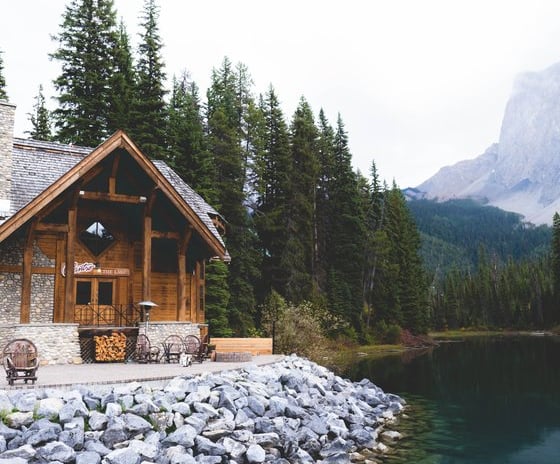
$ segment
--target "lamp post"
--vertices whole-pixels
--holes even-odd
[[[143,318],[146,324],[145,327],[145,334],[147,334],[149,326],[150,314],[151,309],[158,306],[157,304],[151,301],[143,301],[138,304],[142,308]]]

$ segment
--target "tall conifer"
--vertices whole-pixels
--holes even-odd
[[[216,204],[217,196],[215,180],[215,168],[211,153],[207,150],[203,118],[197,85],[189,79],[189,75],[185,72],[178,78],[174,77],[172,92],[168,108],[167,148],[168,152],[167,159],[177,173],[209,203]]]
[[[327,277],[329,273],[329,266],[328,251],[332,220],[335,219],[331,213],[330,192],[332,180],[335,173],[334,168],[334,132],[325,115],[322,108],[319,113],[318,127],[319,131],[319,135],[317,148],[319,169],[319,173],[317,181],[316,198],[316,206],[314,230],[314,282],[319,292],[326,294],[328,288]]]
[[[255,290],[254,286],[259,277],[259,262],[257,248],[257,237],[252,225],[245,198],[245,192],[247,168],[246,150],[247,142],[245,136],[247,132],[245,106],[240,97],[248,94],[248,90],[240,87],[246,84],[247,80],[235,72],[229,59],[225,58],[220,69],[213,69],[211,86],[208,90],[207,114],[208,148],[214,157],[216,173],[216,191],[218,195],[217,206],[224,215],[227,221],[226,243],[232,258],[229,271],[228,284],[231,296],[228,306],[228,316],[232,327],[241,335],[246,335],[248,330],[253,327],[256,308]]]
[[[365,215],[358,189],[357,179],[351,165],[351,156],[348,145],[348,137],[339,114],[334,138],[333,161],[333,174],[329,188],[329,200],[331,215],[329,240],[327,245],[329,260],[329,303],[331,312],[343,317],[349,321],[357,332],[361,333],[361,319],[363,303],[362,290],[363,253],[365,233]]]
[[[158,21],[159,17],[159,9],[155,0],[145,0],[141,26],[141,42],[138,47],[137,84],[132,110],[133,127],[131,131],[132,137],[146,155],[155,159],[165,159],[165,138],[166,124],[165,103],[164,99],[166,92],[164,87],[165,75],[163,59],[161,53],[163,46],[159,33]]]
[[[404,328],[416,333],[424,333],[428,328],[428,313],[426,287],[421,259],[419,254],[420,248],[420,237],[406,203],[405,197],[394,182],[392,187],[387,196],[387,232],[390,243],[390,259],[398,269],[398,278],[393,283],[393,292],[395,296],[395,305],[392,309],[392,322],[398,323]]]
[[[7,100],[8,98],[6,90],[6,83],[4,75],[4,65],[2,55],[3,53],[0,49],[0,100]]]
[[[136,89],[136,79],[132,54],[129,37],[123,22],[121,21],[118,31],[118,37],[113,57],[114,63],[114,72],[110,80],[110,87],[111,91],[109,112],[108,119],[108,128],[111,133],[119,129],[123,130],[130,135],[133,123],[131,111]]]
[[[259,158],[256,163],[258,173],[256,187],[257,203],[254,219],[261,243],[263,254],[263,279],[264,291],[267,295],[272,289],[281,294],[285,293],[287,270],[282,267],[280,261],[287,242],[288,200],[292,167],[291,160],[288,129],[283,115],[277,95],[271,85],[266,95],[262,98],[259,106],[264,119],[263,137],[263,148]]]
[[[43,86],[40,84],[38,94],[35,98],[35,103],[33,107],[34,112],[28,115],[32,126],[31,130],[27,132],[32,139],[39,140],[48,141],[52,139],[51,120],[50,113],[45,104],[45,99],[43,93]]]
[[[113,0],[72,0],[66,8],[60,28],[60,33],[54,37],[60,46],[50,57],[61,62],[61,74],[53,81],[58,94],[59,107],[54,112],[58,141],[94,147],[110,134],[109,123],[110,102],[112,97],[111,80],[115,71],[113,54],[117,47],[117,35],[115,14]]]
[[[292,119],[290,132],[292,163],[290,188],[288,200],[288,218],[287,229],[288,237],[281,261],[281,265],[288,273],[287,278],[285,299],[297,304],[312,297],[313,293],[313,269],[315,194],[318,173],[317,144],[318,132],[314,122],[312,110],[306,100],[302,97]]]

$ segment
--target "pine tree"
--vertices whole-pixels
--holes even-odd
[[[379,279],[378,270],[382,275],[390,269],[387,265],[388,243],[388,238],[384,228],[385,222],[385,209],[386,191],[382,187],[375,162],[372,160],[371,171],[371,184],[362,181],[362,195],[363,209],[365,213],[364,260],[363,283],[363,297],[365,309],[365,331],[370,329],[375,307],[376,295],[379,301],[385,301],[387,298],[379,298],[375,288]]]
[[[113,0],[71,0],[65,11],[59,35],[54,37],[59,43],[59,47],[50,57],[61,62],[61,74],[53,81],[58,94],[59,107],[54,112],[57,130],[57,139],[62,142],[90,146],[96,146],[110,134],[109,123],[109,113],[111,105],[111,79],[115,72],[113,54],[117,47],[117,35],[115,14]]]
[[[110,79],[110,88],[111,92],[108,119],[108,129],[111,133],[119,129],[123,130],[130,135],[133,122],[131,114],[132,105],[136,84],[136,79],[130,41],[124,23],[121,21],[118,32],[118,38],[113,56],[114,64],[114,72]]]
[[[316,193],[316,206],[314,230],[314,273],[313,278],[318,291],[326,295],[328,287],[327,279],[329,272],[329,263],[328,256],[329,236],[331,229],[332,220],[335,219],[331,213],[330,194],[331,183],[335,174],[334,159],[334,131],[325,116],[322,108],[319,113],[319,119],[318,123],[319,135],[317,147],[319,170]]]
[[[293,117],[290,128],[291,151],[292,159],[290,190],[287,202],[288,206],[288,222],[287,227],[288,239],[282,257],[280,265],[288,272],[285,295],[285,299],[296,304],[311,299],[313,295],[313,265],[314,247],[315,193],[319,168],[318,163],[317,144],[318,132],[314,122],[314,118],[310,107],[306,100],[302,97]]]
[[[0,49],[0,100],[8,100],[8,98],[6,90],[6,83],[4,75],[4,65],[2,55],[3,53]]]
[[[254,220],[263,252],[263,260],[262,271],[264,296],[273,290],[284,295],[286,284],[286,270],[280,264],[282,253],[285,248],[287,239],[288,206],[287,202],[292,168],[291,163],[288,129],[282,112],[278,98],[271,85],[266,95],[261,99],[259,107],[264,120],[262,132],[262,149],[255,163],[257,178],[255,187],[257,196]]]
[[[207,114],[208,148],[214,157],[216,173],[216,190],[218,194],[217,207],[223,213],[227,221],[226,243],[232,259],[229,271],[228,284],[231,296],[228,307],[228,316],[230,324],[237,334],[244,335],[253,327],[256,310],[256,303],[254,283],[258,281],[260,264],[257,242],[258,238],[255,233],[245,200],[245,187],[247,183],[246,135],[247,133],[245,107],[239,96],[248,95],[248,90],[239,88],[246,83],[246,79],[240,77],[233,69],[230,61],[225,57],[220,70],[213,69],[211,86],[208,90]]]
[[[34,112],[28,115],[32,126],[31,130],[26,132],[33,139],[37,140],[50,141],[52,138],[51,124],[50,113],[45,104],[45,99],[43,93],[43,86],[40,84],[38,94],[35,98],[35,103],[33,107]]]
[[[184,72],[178,79],[174,77],[171,98],[167,109],[168,117],[167,139],[168,147],[167,159],[169,163],[180,176],[186,182],[209,203],[216,204],[217,198],[215,179],[215,170],[212,158],[206,147],[203,118],[196,84],[189,80],[188,74]]]
[[[424,333],[429,327],[426,287],[422,263],[419,253],[420,249],[420,236],[409,211],[404,196],[394,182],[392,189],[388,192],[387,201],[387,233],[390,243],[390,252],[389,256],[392,263],[398,267],[398,277],[393,283],[392,293],[395,297],[395,304],[393,316],[393,321],[399,324],[404,328],[416,333]]]
[[[365,233],[365,211],[363,210],[358,188],[357,178],[351,167],[351,156],[348,146],[348,139],[342,120],[339,114],[334,140],[333,159],[333,174],[329,189],[329,199],[331,219],[329,239],[327,243],[329,262],[329,301],[330,311],[348,320],[358,333],[362,333],[361,320],[363,305],[362,290],[363,253]]]
[[[226,337],[231,336],[233,332],[229,326],[228,315],[227,309],[230,296],[227,284],[228,267],[224,262],[218,261],[211,261],[206,267],[205,279],[206,283],[206,293],[205,302],[206,316],[209,326],[209,333],[214,337]]]
[[[137,76],[137,86],[133,103],[132,116],[133,124],[132,131],[132,137],[146,155],[154,159],[164,159],[166,145],[165,140],[166,122],[165,103],[164,99],[166,92],[164,86],[165,78],[164,65],[161,53],[163,45],[159,33],[159,28],[157,22],[159,18],[159,9],[156,4],[156,0],[145,0],[141,26],[143,30],[138,51]]]

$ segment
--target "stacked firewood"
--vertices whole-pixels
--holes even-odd
[[[94,336],[95,346],[95,357],[96,361],[124,361],[126,352],[126,335],[123,333],[114,333],[109,336],[104,335],[102,336]]]

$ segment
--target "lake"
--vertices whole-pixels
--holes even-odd
[[[395,454],[384,458],[383,463],[434,464],[560,464],[560,337],[544,336],[506,336],[467,339],[461,342],[445,342],[433,350],[425,352],[412,351],[400,356],[390,356],[379,359],[364,359],[353,365],[344,375],[353,380],[368,378],[388,392],[399,394],[408,401],[407,417],[401,419],[395,429],[406,435],[399,444]]]

